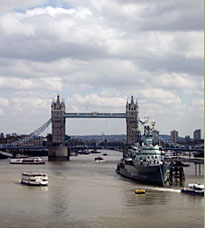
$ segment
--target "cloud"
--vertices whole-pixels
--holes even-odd
[[[5,106],[5,107],[9,106],[9,100],[6,98],[0,98],[0,106]]]
[[[0,77],[0,88],[3,89],[7,89],[20,90],[24,89],[29,90],[39,89],[43,89],[57,91],[61,90],[62,85],[61,80],[62,79],[55,77],[57,78],[51,77],[53,78],[47,78],[29,79],[24,78],[8,77]]]
[[[35,7],[46,2],[48,0],[25,0],[27,1],[23,0],[13,0],[8,2],[7,0],[1,0],[0,14],[4,14],[8,12],[13,11],[15,9],[22,9],[30,7]]]
[[[196,98],[198,99],[192,99],[192,111],[197,115],[195,116],[199,115],[200,117],[204,117],[204,99],[200,98]]]
[[[165,31],[199,30],[203,30],[203,2],[201,1],[194,2],[191,0],[186,1],[182,0],[176,1],[172,0],[166,1],[161,0],[153,1],[148,2],[144,0],[137,1],[133,0],[126,1],[120,0],[115,0],[111,1],[107,0],[96,1],[92,0],[86,1],[81,0],[73,1],[66,1],[71,2],[75,5],[81,5],[89,7],[95,12],[105,18],[106,22],[110,24],[114,27],[122,27],[127,30],[141,30],[139,31],[145,30],[149,31],[152,30]]]
[[[146,89],[141,91],[141,97],[144,99],[153,101],[153,100],[158,103],[162,103],[164,105],[179,105],[181,102],[179,97],[174,94],[170,92],[165,91],[161,89]]]
[[[102,19],[97,15],[93,14],[91,10],[85,7],[79,7],[68,9],[45,7],[26,11],[25,13],[21,13],[13,12],[2,16],[0,21],[1,41],[2,45],[0,47],[2,57],[19,59],[22,58],[37,61],[54,61],[65,58],[89,60],[98,58],[103,59],[107,58],[134,59],[140,63],[144,59],[150,56],[150,61],[155,59],[167,65],[169,60],[183,58],[187,65],[194,61],[193,57],[203,58],[202,44],[203,36],[203,32],[197,31],[168,32],[154,31],[126,31],[123,27],[117,28],[111,27]],[[190,39],[197,41],[189,43]],[[150,65],[154,66],[154,62]]]
[[[0,109],[0,116],[3,116],[4,114],[4,110],[2,109]]]
[[[199,86],[197,81],[192,77],[191,76],[186,74],[171,73],[169,74],[162,74],[152,78],[152,85],[154,85],[160,87],[171,89],[175,89],[179,88],[182,90],[186,89],[191,90],[196,88]],[[157,77],[157,81],[156,79]]]
[[[29,94],[26,95],[28,96],[23,97],[19,96],[12,98],[10,102],[11,102],[11,107],[10,105],[9,109],[11,112],[11,109],[14,114],[19,116],[19,121],[24,121],[25,116],[31,120],[32,123],[33,119],[35,121],[40,115],[42,119],[42,117],[49,116],[50,112],[50,109],[51,99],[48,99],[36,96],[34,97],[29,96]]]
[[[107,109],[112,110],[116,109],[120,110],[120,109],[124,108],[124,107],[126,103],[126,99],[121,97],[105,97],[95,94],[89,94],[84,96],[79,94],[75,94],[69,99],[68,100],[68,107],[74,107],[74,109],[80,111],[80,109],[84,109],[84,110],[89,108],[90,110],[94,111]],[[93,110],[96,109],[98,110]]]

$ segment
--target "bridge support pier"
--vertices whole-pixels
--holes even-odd
[[[57,160],[64,161],[69,160],[69,151],[68,147],[67,147],[63,145],[60,145],[56,146],[49,146],[48,151],[48,160],[51,161]]]
[[[201,175],[201,164],[199,164],[199,175]]]
[[[196,162],[194,163],[195,165],[195,175],[196,175],[200,174],[198,175],[201,176],[201,164]],[[197,171],[197,165],[198,167],[198,173]]]

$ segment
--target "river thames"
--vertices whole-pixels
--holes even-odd
[[[76,228],[164,228],[204,228],[204,197],[188,195],[180,193],[180,186],[164,188],[140,184],[124,178],[116,174],[116,167],[122,156],[121,152],[107,151],[108,155],[103,163],[97,163],[93,160],[98,154],[71,156],[70,161],[54,162],[48,162],[44,165],[9,165],[9,159],[0,160],[0,228],[59,228],[63,227]],[[24,171],[31,171],[44,172],[48,173],[49,183],[48,187],[33,187],[20,184],[21,174]],[[195,174],[193,163],[190,167],[184,168],[186,181],[185,184],[190,183],[204,183],[203,171],[200,176]],[[146,190],[146,195],[136,195],[135,191],[138,187]]]

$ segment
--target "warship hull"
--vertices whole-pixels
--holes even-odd
[[[164,186],[167,179],[168,166],[164,164],[152,166],[137,166],[129,164],[124,164],[126,163],[122,161],[118,164],[116,172],[124,177],[137,181],[142,182],[147,184],[151,184],[155,185]]]

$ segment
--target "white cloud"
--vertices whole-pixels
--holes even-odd
[[[92,111],[103,110],[101,109],[106,109],[108,108],[112,110],[115,109],[119,109],[117,110],[124,108],[124,107],[126,103],[126,99],[121,97],[103,97],[96,94],[89,94],[84,96],[79,94],[75,94],[67,101],[69,105],[70,106],[76,106],[75,111],[78,107],[78,111],[80,111],[81,107],[83,109],[87,108],[92,109]],[[95,110],[93,109],[97,109],[98,110]]]
[[[24,14],[14,12],[1,16],[0,25],[2,35],[1,39],[4,45],[1,48],[2,57],[6,53],[7,57],[31,59],[37,61],[50,61],[58,59],[66,58],[80,59],[85,58],[87,59],[96,57],[102,59],[108,56],[115,58],[122,58],[126,59],[131,58],[144,58],[148,56],[152,58],[163,58],[167,55],[168,57],[174,55],[176,59],[181,56],[188,58],[196,57],[203,58],[203,51],[202,47],[203,39],[203,32],[195,31],[178,32],[144,31],[139,32],[127,31],[122,27],[117,29],[108,25],[103,19],[101,19],[89,9],[84,7],[80,7],[69,9],[46,7],[26,11]],[[9,53],[3,48],[6,46],[15,50]],[[122,7],[134,7],[131,5],[124,5]],[[6,43],[10,43],[11,47]],[[22,44],[20,40],[24,41]]]
[[[5,35],[6,36],[11,36],[15,35],[19,36],[34,37],[35,33],[34,28],[33,26],[23,22],[22,20],[21,22],[21,17],[18,15],[22,15],[18,13],[10,13],[6,15],[1,17],[0,27],[2,31]]]
[[[4,110],[2,109],[0,109],[0,116],[3,116],[4,114]]]
[[[197,115],[195,116],[199,115],[200,117],[204,117],[204,99],[200,98],[195,98],[197,99],[192,99],[192,112],[193,112]]]
[[[183,1],[185,0],[178,0],[177,3],[173,0],[165,1],[158,0],[152,1],[147,1],[141,0],[137,1],[133,0],[126,1],[120,0],[112,0],[114,1],[104,0],[99,1],[91,0],[86,1],[80,0],[72,0],[73,5],[81,5],[90,7],[94,11],[102,16],[107,19],[107,23],[112,24],[112,26],[124,27],[128,30],[136,29],[143,30],[184,30],[203,29],[203,1],[198,1],[194,2],[191,0]]]
[[[189,75],[185,74],[171,73],[169,74],[164,74],[154,77],[153,76],[152,83],[155,85],[160,86],[166,88],[174,89],[179,88],[183,90],[184,89],[193,89],[197,88],[198,84],[198,83],[194,78]],[[157,81],[156,79],[157,77]]]
[[[9,106],[9,100],[6,98],[0,98],[0,106]]]
[[[165,105],[179,105],[181,102],[180,98],[174,94],[170,92],[162,90],[163,89],[145,89],[147,90],[142,90],[141,93],[142,98],[153,101],[153,100],[158,103],[161,103]]]
[[[38,97],[16,97],[11,99],[12,109],[15,112],[19,115],[19,114],[23,114],[30,115],[30,118],[34,114],[42,113],[46,111],[49,111],[49,107],[50,105],[48,100],[47,99],[43,99]]]
[[[24,78],[4,77],[0,77],[0,88],[5,89],[21,90],[23,89],[27,90],[40,89],[44,89],[56,91],[60,91],[62,87],[62,83],[60,78],[55,77],[49,78],[50,77],[45,78],[29,79]]]
[[[0,14],[3,14],[7,12],[13,11],[15,9],[24,9],[24,8],[37,6],[37,5],[45,3],[48,0],[25,0],[27,1],[23,0],[10,0],[12,1],[5,0],[1,0]]]

